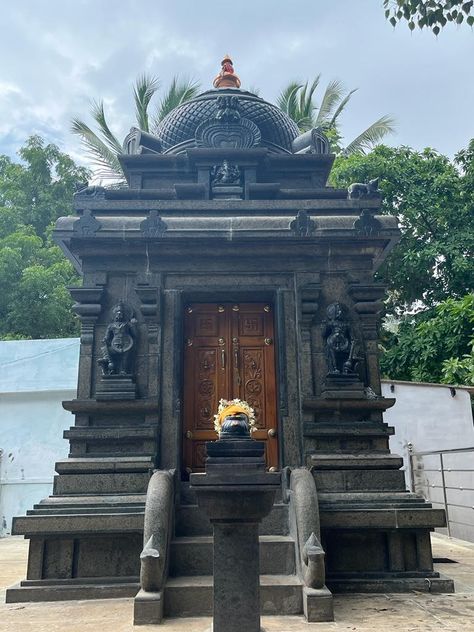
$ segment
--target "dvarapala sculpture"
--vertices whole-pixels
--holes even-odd
[[[342,304],[337,302],[329,305],[326,311],[327,319],[323,324],[323,334],[326,344],[326,353],[328,368],[328,374],[338,375],[339,374],[348,375],[353,374],[358,360],[356,352],[356,342],[353,337],[350,325],[347,319],[347,308]]]
[[[133,309],[123,301],[119,301],[112,310],[114,320],[107,327],[102,343],[102,357],[98,361],[104,376],[109,375],[113,375],[130,376],[133,371],[133,366],[136,347],[137,330],[136,325],[137,321],[133,316]]]

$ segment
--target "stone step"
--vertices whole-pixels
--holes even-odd
[[[196,505],[182,505],[177,508],[176,513],[175,535],[178,537],[195,536],[211,535],[212,531],[211,524],[200,508]],[[281,536],[288,535],[289,531],[288,518],[288,505],[282,503],[278,503],[273,506],[272,510],[268,515],[264,517],[260,526],[260,533],[263,535],[276,535]]]
[[[190,487],[190,483],[186,481],[182,481],[180,484],[180,505],[197,505],[197,498],[195,492]],[[281,485],[277,490],[275,496],[275,503],[282,503],[282,496]]]
[[[132,494],[89,495],[85,494],[70,496],[63,496],[59,495],[47,497],[33,507],[37,508],[49,507],[68,508],[72,510],[78,506],[96,507],[100,508],[107,506],[123,505],[123,504],[141,507],[145,507],[146,493]]]
[[[395,508],[375,509],[370,508],[354,509],[337,509],[331,510],[321,509],[320,516],[322,529],[401,529],[432,529],[446,526],[446,517],[443,509],[433,509],[428,506],[424,508],[413,508],[399,509]]]
[[[155,427],[147,426],[118,426],[112,427],[90,426],[72,426],[70,429],[63,432],[63,437],[70,440],[116,441],[127,441],[131,439],[151,439],[155,438],[157,431]]]
[[[132,457],[128,456],[122,457],[117,456],[113,457],[96,457],[70,458],[56,462],[55,470],[59,474],[107,473],[114,472],[149,472],[154,466],[152,459],[147,456],[140,456]]]
[[[188,617],[211,616],[213,605],[213,577],[209,576],[202,576],[168,578],[164,593],[164,608],[165,616],[173,617]],[[297,575],[260,575],[260,598],[262,614],[267,615],[296,615],[303,613],[302,585]]]
[[[431,504],[427,503],[422,497],[416,494],[409,492],[389,493],[391,492],[352,492],[322,493],[318,495],[321,512],[333,509],[383,509],[430,508]]]
[[[125,457],[133,458],[146,456],[149,460],[156,451],[157,430],[156,426],[140,425],[117,425],[113,426],[74,426],[64,432],[64,438],[69,439],[70,445],[69,457],[74,459],[88,457],[92,458]]]
[[[356,469],[337,469],[335,470],[316,470],[313,472],[318,492],[359,492],[366,491],[370,492],[383,491],[387,491],[393,493],[397,491],[401,492],[405,491],[406,487],[404,474],[401,470],[387,469],[360,470]]]
[[[12,535],[24,535],[28,537],[42,536],[84,534],[108,534],[113,533],[117,534],[135,532],[141,533],[143,530],[144,512],[126,513],[106,513],[87,514],[47,515],[36,515],[13,518]]]
[[[211,575],[213,571],[213,538],[209,536],[201,536],[199,537],[183,537],[175,539],[171,544],[170,569],[170,575],[174,577],[183,576],[196,576]],[[288,536],[281,536],[265,535],[260,537],[260,570],[263,575],[293,575],[295,571],[295,542]]]
[[[74,584],[71,580],[69,584],[63,583],[55,584],[51,582],[50,584],[43,582],[37,585],[32,582],[23,581],[8,588],[6,592],[6,603],[36,602],[66,601],[75,600],[130,598],[135,596],[139,589],[139,585],[137,581],[125,581],[111,582],[108,577],[107,580],[100,583],[82,583],[84,579]]]
[[[137,493],[146,492],[149,479],[149,474],[147,470],[146,472],[129,472],[107,473],[83,474],[64,474],[54,477],[54,494],[62,495],[67,494],[86,494]]]

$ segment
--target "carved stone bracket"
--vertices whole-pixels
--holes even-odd
[[[161,310],[160,291],[158,287],[140,285],[135,288],[135,290],[141,302],[140,308],[143,318],[147,326],[148,334],[148,340],[150,344],[156,344],[158,340],[158,332],[161,321]]]
[[[386,295],[385,286],[381,284],[374,284],[366,285],[354,284],[348,286],[348,292],[354,303],[354,309],[359,315],[368,314],[378,314],[383,309],[384,305],[383,301],[381,299]]]
[[[94,326],[100,314],[102,307],[102,302],[104,294],[104,286],[97,287],[78,287],[68,288],[72,297],[76,302],[71,309],[79,316],[81,323],[81,344],[92,344],[93,340]]]
[[[138,285],[135,290],[141,302],[140,309],[145,321],[147,324],[151,321],[155,324],[159,324],[160,318],[161,316],[159,308],[159,288],[157,287],[145,285]]]
[[[380,221],[376,219],[373,213],[368,209],[362,209],[359,217],[354,222],[353,227],[357,234],[362,235],[368,237],[377,235],[380,231],[382,226]]]
[[[86,209],[78,220],[74,222],[73,227],[73,231],[83,237],[94,237],[101,227],[100,222],[95,218],[90,209]]]
[[[319,306],[318,302],[321,291],[321,287],[318,285],[309,285],[302,288],[300,293],[301,299],[301,324],[303,329],[309,329],[313,323]]]
[[[143,233],[146,238],[154,238],[161,237],[167,229],[167,225],[161,218],[158,214],[158,210],[151,210],[148,217],[142,221],[140,225],[140,229]]]
[[[289,228],[299,237],[309,237],[314,231],[316,227],[316,223],[310,218],[310,216],[306,210],[299,210],[294,220],[290,223]]]

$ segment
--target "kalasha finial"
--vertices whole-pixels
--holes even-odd
[[[221,70],[212,83],[215,88],[240,88],[241,84],[239,77],[235,74],[232,60],[229,55],[225,55],[221,63]]]

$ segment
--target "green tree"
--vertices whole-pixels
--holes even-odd
[[[395,325],[383,331],[381,366],[384,374],[392,379],[471,384],[473,371],[474,277],[474,262],[472,255],[474,247],[474,139],[466,149],[459,152],[453,161],[431,149],[418,152],[407,147],[395,148],[380,146],[366,156],[338,157],[330,181],[337,186],[346,186],[353,182],[365,182],[378,176],[383,197],[382,212],[397,215],[402,233],[400,242],[379,270],[378,275],[389,287],[388,313]]]
[[[394,27],[401,21],[405,21],[412,32],[417,27],[421,29],[426,28],[431,29],[434,34],[438,35],[441,29],[449,22],[459,25],[465,22],[470,26],[474,26],[474,17],[472,13],[474,1],[472,0],[384,0],[383,4],[385,8],[385,16]]]
[[[123,179],[123,172],[117,156],[123,152],[122,143],[111,130],[106,118],[103,101],[92,102],[91,115],[97,126],[97,132],[80,119],[74,118],[71,124],[72,132],[80,137],[84,147],[93,165],[97,168],[96,175],[103,179]],[[160,86],[159,80],[155,77],[143,73],[137,80],[133,89],[136,121],[138,128],[146,132],[154,133],[161,120],[174,108],[196,96],[199,90],[199,85],[192,81],[181,81],[176,77],[174,77],[169,88],[158,103],[155,114],[150,115],[149,111],[152,100]]]
[[[62,153],[54,144],[45,144],[41,138],[33,135],[18,152],[23,162],[17,163],[5,156],[0,156],[0,337],[4,339],[15,338],[39,338],[77,335],[77,323],[71,311],[72,302],[66,287],[80,282],[78,276],[59,248],[51,242],[51,226],[59,216],[73,214],[72,201],[75,183],[87,180],[90,176],[90,171],[76,165],[68,155]]]
[[[466,149],[458,153],[453,161],[431,149],[419,152],[407,147],[395,148],[380,146],[366,156],[357,155],[337,158],[330,178],[334,186],[347,186],[352,182],[365,182],[378,176],[383,197],[382,212],[398,216],[402,234],[400,243],[380,269],[378,275],[387,284],[390,291],[390,309],[397,309],[400,314],[412,310],[413,304],[419,309],[429,308],[450,297],[460,298],[472,290],[474,281],[474,262],[472,255],[474,243],[474,139]]]
[[[354,154],[362,154],[369,151],[390,133],[394,132],[394,119],[388,116],[382,116],[343,148],[340,124],[340,118],[356,89],[346,91],[340,81],[332,80],[327,86],[318,105],[313,96],[320,84],[321,78],[320,73],[311,84],[292,81],[283,89],[277,100],[277,105],[296,122],[302,133],[316,127],[320,127],[326,134],[330,140],[333,151],[347,155]]]
[[[474,293],[470,293],[459,299],[447,299],[435,307],[415,315],[408,315],[403,318],[395,332],[386,333],[385,340],[386,349],[381,358],[381,366],[383,373],[393,379],[474,385]]]

